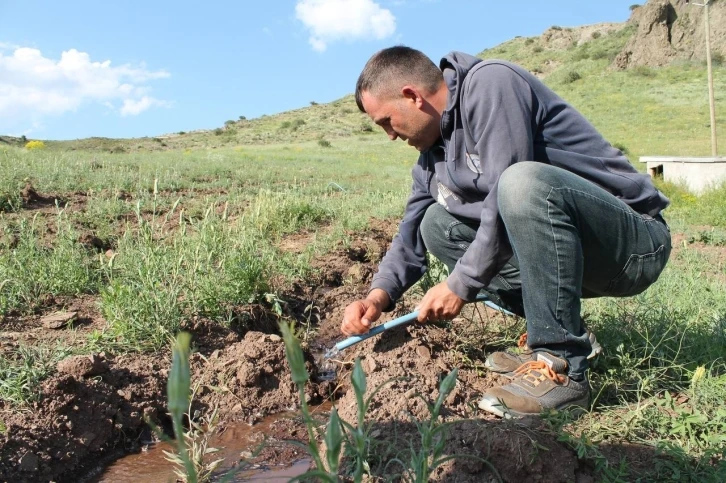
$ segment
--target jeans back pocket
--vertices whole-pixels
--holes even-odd
[[[606,294],[610,296],[631,296],[639,294],[644,291],[657,280],[659,276],[666,264],[670,253],[670,246],[662,245],[654,252],[641,255],[637,254],[631,255],[621,272],[609,283]]]

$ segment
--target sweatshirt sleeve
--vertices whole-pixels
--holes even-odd
[[[528,83],[509,67],[501,64],[487,64],[470,73],[465,80],[461,100],[461,114],[464,127],[468,128],[475,144],[476,153],[479,157],[482,174],[480,186],[485,195],[479,227],[474,240],[457,264],[447,280],[448,287],[463,300],[472,301],[483,287],[487,286],[512,255],[512,249],[499,213],[497,201],[497,187],[499,178],[506,168],[519,161],[534,159],[534,132],[535,120],[534,109],[535,97]]]
[[[404,292],[419,280],[426,270],[426,249],[419,228],[427,208],[435,202],[428,189],[429,173],[425,168],[425,155],[422,154],[412,172],[413,182],[411,193],[407,201],[403,218],[400,224],[398,233],[394,238],[391,246],[379,265],[378,272],[374,275],[371,285],[370,290],[377,288],[384,290],[390,297],[392,304],[387,310],[391,309],[394,302],[399,299]]]

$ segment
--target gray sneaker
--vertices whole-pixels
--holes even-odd
[[[485,361],[484,366],[491,371],[499,373],[506,377],[513,378],[516,370],[523,364],[535,360],[535,354],[527,344],[527,334],[525,333],[518,339],[518,352],[504,351],[495,352],[489,355]],[[595,334],[588,330],[588,334],[591,345],[591,352],[586,359],[593,359],[603,352],[603,348],[597,340]]]
[[[522,365],[515,372],[515,376],[509,384],[487,390],[479,402],[479,408],[501,417],[514,418],[540,414],[543,410],[550,409],[560,410],[574,407],[584,409],[588,408],[590,397],[589,385],[587,380],[580,382],[570,379],[567,375],[567,361],[551,354],[544,352],[536,352],[533,360]]]

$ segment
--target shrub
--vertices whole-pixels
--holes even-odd
[[[558,31],[562,30],[562,27],[555,25],[554,24],[551,28],[551,30],[555,30]]]
[[[533,47],[532,51],[535,53],[539,53],[543,51],[543,47],[539,45],[537,45]]]
[[[225,131],[221,128],[217,128],[213,130],[214,135],[216,135],[218,136],[223,134],[224,132]]]
[[[331,147],[331,142],[322,138],[318,140],[318,145],[322,147],[327,148]]]
[[[291,126],[290,125],[292,131],[296,131],[299,127],[306,124],[306,121],[302,119],[294,119],[296,120],[292,121]]]
[[[290,128],[292,124],[291,121],[283,121],[280,126],[280,129],[285,129]]]
[[[563,83],[568,84],[576,81],[580,79],[581,79],[581,75],[578,72],[574,71],[570,71],[565,74],[563,79]]]
[[[233,120],[229,120],[225,121],[224,125],[227,126],[231,126],[235,124],[235,121]]]
[[[239,115],[239,120],[242,121],[246,120],[247,118],[245,116],[241,115],[240,117]]]
[[[26,143],[25,148],[29,150],[42,149],[46,147],[43,141],[35,140]]]
[[[180,131],[179,130],[178,135],[183,135],[187,133],[184,131]]]
[[[367,121],[363,121],[361,124],[360,128],[361,132],[367,133],[375,131],[372,125],[368,122]]]
[[[634,4],[629,7],[629,10],[632,12],[637,9],[641,7],[642,6],[638,4]]]
[[[601,37],[601,32],[597,31],[593,31],[595,32],[592,32],[591,37],[593,39],[597,39]]]
[[[525,45],[529,45],[533,43],[535,41],[531,38],[527,38],[524,43]]]
[[[310,101],[310,105],[313,106],[319,105],[318,104],[318,102],[314,101]]]

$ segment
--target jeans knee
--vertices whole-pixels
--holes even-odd
[[[498,189],[497,200],[500,212],[503,219],[517,214],[521,214],[525,213],[534,200],[541,199],[541,188],[544,182],[541,176],[542,169],[545,165],[535,162],[518,162],[506,169],[500,177],[498,184]]]

